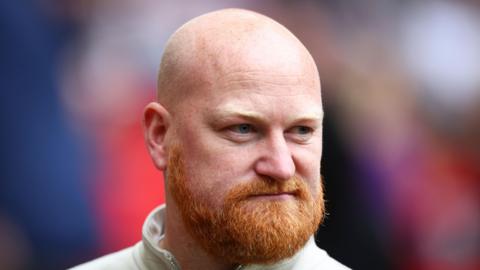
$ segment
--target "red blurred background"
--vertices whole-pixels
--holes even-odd
[[[141,227],[146,214],[164,200],[163,177],[153,166],[144,145],[141,121],[143,106],[155,98],[156,73],[166,39],[182,24],[191,18],[212,10],[228,7],[243,7],[266,14],[283,24],[302,40],[316,60],[320,73],[326,113],[322,173],[325,178],[328,216],[316,235],[317,243],[334,257],[354,269],[465,270],[480,269],[480,66],[480,4],[474,0],[403,1],[397,0],[375,1],[330,0],[324,1],[222,1],[84,0],[78,1],[27,0],[0,2],[1,93],[0,104],[1,133],[0,208],[0,269],[62,269],[133,244],[141,239]]]

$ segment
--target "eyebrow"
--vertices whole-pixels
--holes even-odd
[[[216,119],[222,119],[226,118],[235,117],[243,118],[247,120],[259,122],[268,122],[269,120],[268,118],[258,112],[237,107],[237,106],[230,105],[222,108],[216,109],[214,114]],[[286,119],[289,122],[294,122],[317,121],[321,121],[323,118],[323,110],[319,110],[312,108],[311,110],[306,112],[299,115],[292,116]]]

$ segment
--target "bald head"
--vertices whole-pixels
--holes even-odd
[[[158,79],[158,101],[170,111],[178,102],[201,93],[202,89],[209,88],[216,88],[216,84],[234,74],[242,73],[268,72],[272,78],[292,76],[303,79],[319,90],[319,80],[316,67],[311,56],[301,42],[283,26],[266,16],[250,11],[239,9],[226,9],[209,13],[192,19],[177,30],[170,38],[165,49],[160,68]]]

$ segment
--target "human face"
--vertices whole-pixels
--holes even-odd
[[[270,72],[264,69],[253,70],[230,70],[222,74],[214,83],[200,91],[194,91],[185,101],[178,105],[178,109],[173,116],[172,125],[175,131],[175,142],[181,145],[185,155],[184,161],[186,178],[191,189],[212,209],[221,209],[226,195],[235,186],[247,183],[253,179],[262,178],[280,182],[286,181],[296,175],[304,180],[311,195],[315,197],[321,193],[320,172],[320,165],[322,146],[322,121],[323,113],[318,82],[302,70],[279,72]],[[256,197],[259,202],[263,200],[291,200],[291,196],[282,193]]]

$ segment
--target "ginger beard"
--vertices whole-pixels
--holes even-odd
[[[304,180],[296,176],[287,181],[281,182],[263,179],[254,179],[245,184],[240,184],[231,189],[225,197],[222,209],[216,211],[209,206],[191,190],[187,182],[196,179],[186,179],[182,155],[179,147],[174,147],[170,152],[168,163],[168,188],[179,208],[187,231],[203,249],[213,256],[234,264],[269,264],[292,256],[305,245],[307,241],[315,232],[323,218],[324,210],[323,192],[321,182],[317,198],[312,197]],[[271,194],[280,192],[288,192],[294,194],[293,198],[282,200],[259,199],[258,194]]]

